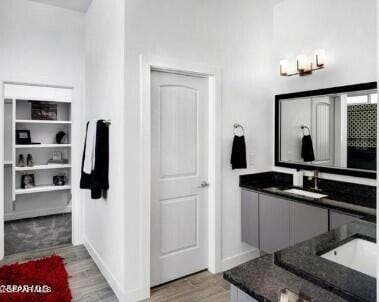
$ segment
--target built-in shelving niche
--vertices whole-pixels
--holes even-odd
[[[54,214],[71,212],[71,128],[72,124],[71,115],[71,99],[68,95],[68,89],[63,89],[47,87],[32,87],[33,95],[28,96],[29,87],[11,84],[10,88],[4,90],[13,92],[14,96],[5,94],[4,103],[4,212],[6,221]],[[32,119],[31,112],[32,101],[47,101],[57,104],[57,120],[38,120]],[[16,145],[16,130],[29,130],[31,134],[32,143],[41,143],[30,145]],[[35,187],[27,189],[21,189],[21,178],[23,174],[34,174]],[[69,159],[67,164],[47,164],[54,151],[60,151],[65,159]],[[17,162],[20,154],[24,155],[25,163],[27,154],[31,154],[34,162],[34,167],[20,167]],[[52,177],[62,173],[66,174],[68,182],[63,186],[54,186]],[[57,144],[55,138],[58,131],[64,131],[67,135],[66,141],[62,144]],[[42,96],[46,91],[47,97]],[[65,98],[60,98],[61,94]]]

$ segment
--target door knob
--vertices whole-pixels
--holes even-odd
[[[210,186],[210,184],[208,182],[204,181],[203,181],[199,187],[200,188],[206,188]]]

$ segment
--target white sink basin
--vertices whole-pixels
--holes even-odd
[[[320,198],[327,197],[327,195],[311,192],[298,189],[291,189],[283,191],[289,193],[303,196],[313,198]]]
[[[321,257],[342,265],[376,278],[377,258],[377,248],[376,244],[362,239],[357,238],[342,245],[337,248],[330,251],[320,256]]]

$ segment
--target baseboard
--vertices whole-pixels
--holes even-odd
[[[49,209],[45,209],[41,210],[41,209],[20,212],[8,213],[4,215],[4,219],[6,222],[16,220],[23,219],[40,217],[54,215],[71,213],[72,211],[71,205],[66,207]]]
[[[146,289],[148,290],[143,290],[141,287],[140,289],[136,289],[127,291],[125,294],[125,300],[123,301],[127,302],[146,301],[150,296],[150,288]]]
[[[100,256],[86,238],[84,238],[84,245],[89,253],[93,260],[96,264],[106,280],[112,289],[119,300],[120,301],[124,301],[125,297],[125,294],[121,285],[117,279],[114,276],[109,268],[104,262]]]
[[[259,250],[254,248],[254,249],[249,250],[239,254],[226,258],[222,260],[222,271],[225,271],[230,269],[241,264],[257,258],[260,257],[260,252]]]

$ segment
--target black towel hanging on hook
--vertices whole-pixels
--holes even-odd
[[[242,126],[238,124],[234,124],[234,136],[232,149],[231,160],[232,169],[243,169],[247,168],[246,153],[246,146],[243,126]],[[235,130],[239,128],[242,130],[242,135],[238,136],[235,131]]]
[[[310,131],[309,127],[302,125],[301,128],[303,133],[302,144],[301,152],[301,156],[304,160],[304,162],[311,162],[315,160],[312,138],[311,139]],[[308,134],[305,133],[305,129],[309,130],[308,131]]]
[[[96,120],[96,130],[95,137],[96,135],[95,155],[94,168],[90,174],[84,173],[84,165],[86,150],[87,146],[86,143],[87,139],[89,122],[87,123],[86,136],[84,147],[82,163],[82,170],[80,184],[80,189],[87,189],[91,190],[91,199],[98,199],[102,197],[106,198],[109,187],[108,172],[109,174],[109,129],[110,121],[102,120]]]

